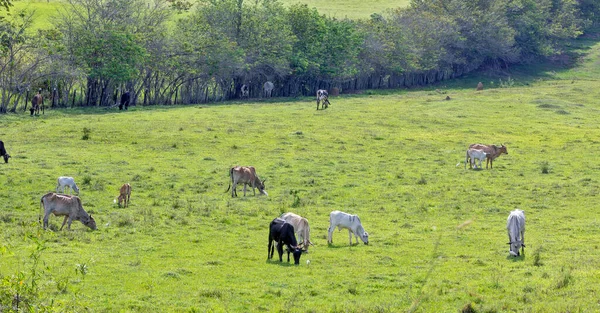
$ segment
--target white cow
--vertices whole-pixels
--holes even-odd
[[[309,224],[307,219],[291,212],[281,214],[280,218],[284,220],[293,226],[296,234],[298,238],[298,242],[303,244],[306,250],[308,250],[308,246],[314,244],[310,240],[310,229]]]
[[[265,98],[269,98],[272,96],[272,92],[274,88],[274,84],[272,82],[268,81],[264,83],[263,88],[264,92],[264,96]]]
[[[485,151],[471,148],[466,151],[465,170],[467,166],[467,164],[473,164],[473,166],[476,170],[477,166],[475,160],[479,160],[479,168],[482,168],[482,161],[486,158],[487,154]],[[469,160],[470,157],[470,162]]]
[[[525,221],[525,216],[524,211],[517,209],[510,212],[507,221],[507,226],[509,241],[510,248],[509,253],[513,256],[519,256],[520,254],[519,250],[522,248],[523,254],[525,245],[524,243]]]
[[[70,189],[69,194],[71,194],[74,190],[78,196],[79,194],[79,189],[76,184],[73,177],[62,177],[62,176],[58,178],[58,180],[56,188],[56,193],[59,193],[59,188],[63,194],[65,194],[64,190],[67,185]]]
[[[249,89],[248,85],[244,84],[241,87],[240,92],[241,90],[241,98],[249,98]]]
[[[368,233],[364,229],[358,216],[339,211],[332,211],[330,214],[330,225],[328,231],[328,243],[332,243],[332,235],[336,225],[340,231],[343,229],[349,229],[349,237],[350,245],[352,245],[352,234],[354,234],[357,245],[359,236],[365,244],[368,244]]]

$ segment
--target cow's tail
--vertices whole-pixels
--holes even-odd
[[[466,153],[465,166],[465,170],[467,167],[468,162],[469,164],[469,150],[467,150]]]
[[[42,216],[44,213],[44,211],[43,200],[45,196],[42,196],[40,200],[40,213],[38,217],[38,222],[41,226],[42,224]]]
[[[230,182],[228,187],[226,191],[224,192],[228,192],[230,189],[233,183],[233,167],[232,167],[229,172],[230,176]]]

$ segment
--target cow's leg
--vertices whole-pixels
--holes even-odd
[[[235,180],[232,185],[232,188],[231,193],[232,197],[236,197],[237,196],[236,189],[237,183]]]
[[[277,248],[279,256],[280,262],[282,262],[283,248],[283,242],[281,241],[280,240],[277,244]]]
[[[268,249],[268,260],[271,259],[274,251],[273,250],[272,242],[273,242],[271,238],[269,238]]]
[[[352,235],[352,231],[351,230],[347,230],[349,231],[349,241],[351,246],[352,244],[352,239],[351,241]]]
[[[330,227],[328,229],[328,243],[332,243],[332,235],[335,228],[335,227],[330,224]]]
[[[67,221],[69,217],[70,216],[65,216],[65,217],[61,226],[60,230],[62,230]],[[69,227],[68,227],[70,230],[70,223],[69,221]]]
[[[244,183],[243,191],[244,195],[245,198],[246,194],[247,185],[248,184]]]
[[[46,211],[43,220],[43,229],[46,229],[48,225],[50,212],[48,211]]]

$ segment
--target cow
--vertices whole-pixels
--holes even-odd
[[[520,255],[519,249],[522,249],[523,254],[525,245],[524,243],[525,221],[525,216],[524,211],[517,209],[512,211],[511,211],[507,219],[507,228],[509,240],[508,244],[510,245],[509,251],[510,255],[516,257]]]
[[[294,254],[293,255],[295,265],[299,265],[299,263],[302,252],[301,246],[298,245],[294,234],[294,228],[291,224],[280,218],[275,218],[269,225],[268,254],[268,260],[272,259],[274,252],[273,240],[276,242],[277,249],[279,256],[280,262],[282,262],[283,249],[283,245],[287,245],[287,262],[290,263],[290,253]]]
[[[39,115],[40,111],[40,106],[42,109],[42,113],[44,113],[43,100],[43,98],[40,92],[38,92],[32,99],[32,105],[30,109],[30,115],[33,116],[35,112],[35,115]]]
[[[482,91],[483,89],[483,84],[482,82],[478,82],[476,89],[478,91]]]
[[[325,90],[319,89],[321,90],[317,90],[316,96],[317,104],[317,110],[319,110],[319,105],[321,102],[321,108],[324,109],[329,108],[327,107],[331,104],[330,103],[328,99],[328,92]]]
[[[486,158],[487,154],[483,150],[473,149],[469,149],[466,151],[465,170],[467,166],[467,164],[472,164],[474,168],[477,168],[476,161],[474,160],[479,160],[479,168],[482,168],[482,161]]]
[[[248,184],[252,187],[254,195],[256,195],[255,188],[258,188],[259,192],[264,195],[268,196],[268,194],[265,190],[265,184],[266,179],[262,182],[256,174],[255,168],[251,166],[236,166],[231,168],[229,172],[230,174],[231,182],[226,192],[227,192],[231,189],[231,193],[232,197],[236,197],[237,193],[236,188],[238,183],[243,183],[244,185],[243,192],[244,190],[244,196],[246,196],[246,188]]]
[[[61,230],[67,222],[69,231],[73,220],[79,220],[86,226],[93,230],[97,229],[95,219],[83,209],[81,200],[79,197],[75,196],[60,195],[55,193],[48,193],[41,197],[40,204],[44,212],[43,224],[43,228],[47,229],[49,216],[52,212],[56,216],[65,216],[64,220],[60,229]]]
[[[131,187],[129,183],[125,183],[127,184],[123,184],[120,189],[120,194],[118,198],[118,205],[121,206],[121,203],[124,202],[124,203],[123,207],[127,207],[129,203],[131,192]]]
[[[244,84],[243,84],[240,89],[241,95],[240,97],[243,98],[249,98],[249,89],[248,85]]]
[[[59,193],[59,188],[64,195],[64,191],[65,187],[69,187],[69,193],[70,195],[72,191],[75,191],[78,196],[79,194],[79,189],[76,184],[73,178],[71,177],[64,177],[62,176],[57,179],[56,193]]]
[[[274,88],[274,84],[272,82],[268,81],[266,82],[265,82],[263,86],[264,96],[265,98],[269,98],[272,96],[272,92]]]
[[[475,149],[482,150],[487,154],[486,157],[487,157],[486,162],[486,168],[487,170],[489,164],[489,168],[493,168],[493,161],[503,153],[508,155],[507,148],[505,145],[496,146],[496,145],[473,144],[472,144],[469,147],[469,149]]]
[[[330,213],[330,225],[328,229],[328,243],[333,243],[332,238],[333,232],[336,226],[337,226],[340,231],[343,229],[348,229],[349,233],[349,237],[350,245],[352,245],[352,234],[354,234],[357,245],[359,236],[364,243],[364,244],[368,245],[368,233],[364,229],[358,216],[335,210]]]
[[[124,107],[126,111],[127,110],[130,103],[130,92],[128,91],[124,93],[121,96],[119,107],[119,110],[122,110]]]
[[[296,234],[299,240],[298,241],[304,246],[305,252],[308,250],[308,246],[314,244],[310,240],[310,229],[309,224],[307,219],[291,212],[281,214],[280,218],[291,224],[294,228]]]
[[[2,156],[6,164],[7,162],[8,164],[8,159],[11,157],[7,152],[4,145],[3,141],[0,141],[0,156]]]

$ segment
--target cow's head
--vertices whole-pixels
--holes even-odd
[[[301,254],[302,256],[302,248],[300,246],[296,246],[298,247],[295,247],[292,253],[293,253],[294,263],[295,265],[299,265]]]
[[[516,241],[514,242],[509,242],[508,244],[510,245],[509,254],[515,257],[519,256],[521,247],[524,247],[524,244],[520,241]]]
[[[79,189],[77,185],[73,185],[73,190],[77,193],[75,194],[79,195]]]
[[[8,160],[11,156],[7,153],[3,155],[3,156],[5,163],[8,163]]]
[[[265,185],[266,179],[262,181],[259,181],[261,180],[257,178],[256,181],[256,186],[259,190],[260,194],[262,194],[266,196],[268,196],[268,194],[265,189]]]
[[[84,225],[92,229],[92,230],[96,230],[97,228],[96,223],[93,217],[90,215],[88,220],[83,222]]]
[[[499,149],[500,153],[500,154],[504,153],[508,155],[507,148],[506,146],[502,144]]]
[[[365,230],[360,236],[361,240],[363,241],[365,245],[368,245],[368,234]]]

